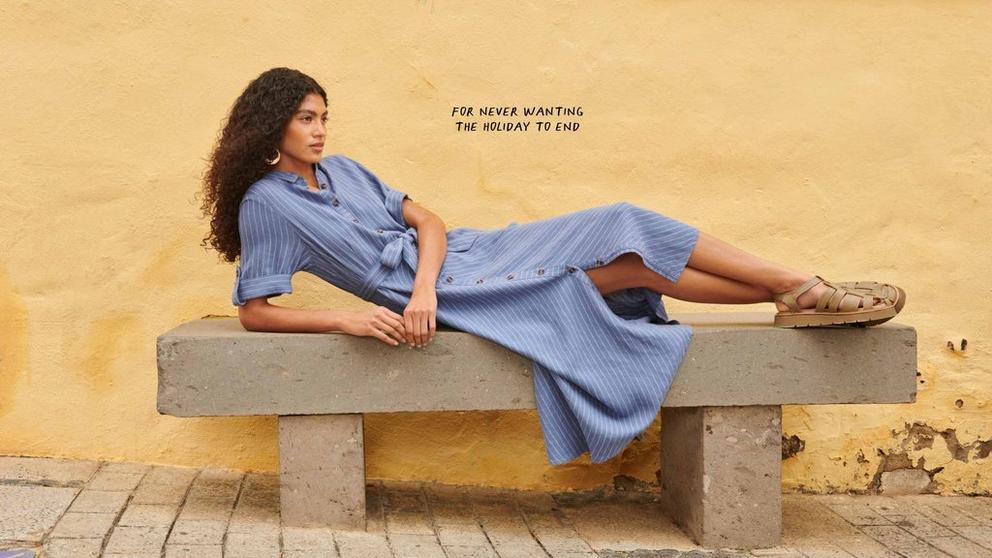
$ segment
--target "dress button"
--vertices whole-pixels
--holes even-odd
[[[507,276],[507,279],[512,279],[514,278],[514,274],[511,274]]]
[[[597,259],[596,262],[598,265],[602,265],[604,263],[602,259]]]
[[[476,281],[476,284],[479,284],[484,282],[484,279],[481,279],[481,278]]]
[[[542,268],[538,270],[538,274],[541,275],[543,275],[545,272],[546,271]]]
[[[320,189],[326,189],[327,187],[327,185],[322,183],[319,185]]]
[[[376,231],[376,232],[381,234],[382,233],[385,231],[381,228],[377,228]]]
[[[577,268],[570,266],[567,269],[569,273],[572,273],[576,271],[577,269]]]
[[[447,276],[446,279],[447,282],[450,283],[453,281],[453,277],[451,276]]]
[[[332,205],[336,207],[340,205],[338,200],[335,198],[336,199],[332,200]]]
[[[353,218],[353,222],[356,222],[356,224],[359,220],[357,218]]]

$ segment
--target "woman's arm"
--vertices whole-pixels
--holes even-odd
[[[402,204],[404,222],[417,230],[418,256],[418,263],[410,300],[404,313],[406,341],[412,345],[421,347],[433,340],[436,330],[436,311],[437,303],[435,285],[442,265],[447,252],[446,225],[440,217],[408,198]]]
[[[243,327],[248,331],[317,333],[324,332],[341,332],[359,336],[372,336],[391,345],[397,345],[405,340],[405,331],[402,317],[384,306],[377,306],[358,312],[339,310],[308,310],[282,307],[270,304],[265,296],[248,299],[243,306],[239,306],[239,319]]]
[[[319,332],[344,331],[344,322],[351,318],[352,312],[340,310],[308,310],[283,307],[270,304],[265,296],[247,300],[244,305],[238,307],[238,314],[240,322],[245,329],[251,331],[284,332]]]

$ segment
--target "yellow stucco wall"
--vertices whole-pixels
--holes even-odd
[[[785,490],[825,491],[868,488],[881,470],[914,467],[932,472],[939,492],[990,493],[992,359],[982,339],[990,334],[988,226],[992,188],[992,4],[985,2],[616,2],[452,3],[426,1],[387,4],[374,12],[362,3],[128,2],[5,2],[0,5],[0,159],[3,169],[0,193],[0,454],[86,458],[277,470],[276,419],[271,417],[181,419],[156,413],[155,336],[182,322],[210,315],[237,315],[229,302],[234,269],[198,245],[207,227],[193,196],[223,116],[250,79],[271,66],[291,66],[315,76],[331,96],[327,153],[346,152],[455,226],[495,227],[624,200],[660,211],[773,261],[838,280],[871,279],[898,283],[910,294],[899,320],[919,332],[919,396],[916,405],[786,406],[783,432],[803,440],[803,449],[782,462]],[[553,489],[658,481],[658,424],[614,461],[591,467],[587,455],[569,466],[548,466],[536,412],[370,414],[366,420],[368,476],[380,478]],[[456,133],[450,108],[458,106],[581,105],[581,129],[572,133]],[[295,293],[272,302],[306,308],[363,308],[365,302],[302,272],[294,278]],[[733,307],[666,300],[671,312],[775,309],[770,303]]]

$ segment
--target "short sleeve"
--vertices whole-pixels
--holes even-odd
[[[236,269],[235,283],[232,295],[232,303],[237,306],[244,305],[249,298],[266,297],[292,292],[291,278],[294,273],[302,268],[307,257],[306,247],[290,222],[263,202],[247,197],[241,202],[238,216],[241,245],[240,262]]]
[[[382,201],[387,212],[395,222],[404,228],[409,227],[403,216],[402,203],[405,198],[413,199],[407,194],[391,187],[384,182],[362,164],[346,156],[342,155],[341,156],[352,163],[367,179],[373,186],[375,192]]]

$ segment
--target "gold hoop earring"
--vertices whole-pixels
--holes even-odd
[[[271,166],[277,164],[281,158],[281,154],[279,150],[277,148],[276,151],[276,155],[274,159],[266,159],[266,163]]]

